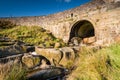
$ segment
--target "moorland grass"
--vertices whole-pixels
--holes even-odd
[[[18,26],[8,29],[0,30],[0,35],[9,37],[14,40],[18,40],[22,41],[31,45],[36,45],[42,47],[49,47],[53,46],[54,48],[55,43],[58,42],[60,43],[61,47],[67,45],[61,40],[63,39],[59,39],[54,36],[51,32],[42,28],[38,26],[30,26],[32,27],[28,26]]]
[[[79,54],[80,58],[79,56],[79,60],[76,61],[76,65],[77,67],[70,75],[68,79],[69,80],[120,80],[120,45],[118,44],[114,44],[110,46],[111,47],[100,49],[102,50],[97,50],[99,51],[95,52],[89,49],[85,48],[81,49],[80,53]]]

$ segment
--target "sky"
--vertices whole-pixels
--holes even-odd
[[[15,17],[30,16],[39,16],[52,14],[66,10],[80,6],[82,4],[84,4],[90,1],[91,0],[0,0],[0,17]]]

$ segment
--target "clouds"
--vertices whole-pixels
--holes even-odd
[[[71,2],[71,0],[64,0],[64,2],[68,2],[67,3]]]
[[[64,2],[68,3],[72,1],[73,0],[55,0],[58,2]]]

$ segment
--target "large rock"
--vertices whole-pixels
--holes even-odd
[[[31,74],[28,74],[27,76],[27,80],[63,80],[63,77],[66,75],[67,71],[66,69],[57,67],[53,67],[53,68],[44,69],[44,70],[37,71]]]
[[[60,61],[63,55],[63,54],[60,50],[52,48],[45,48],[47,49],[36,47],[35,49],[36,53],[40,54],[40,55],[44,56],[49,60],[51,60],[49,61],[53,64],[51,65],[55,65],[59,64]]]
[[[0,58],[9,56],[18,54],[22,54],[26,52],[31,52],[35,51],[35,47],[31,45],[29,45],[21,41],[17,40],[13,40],[7,37],[0,37]]]
[[[83,41],[84,44],[90,44],[95,42],[96,41],[96,37],[87,37],[89,38],[84,38]]]
[[[3,63],[4,64],[9,62],[12,61],[15,63],[20,63],[22,59],[23,55],[24,54],[16,54],[18,55],[7,56],[9,57],[0,58],[0,63]]]
[[[26,49],[22,46],[15,44],[14,45],[3,48],[0,49],[0,58],[9,56],[19,54],[25,53],[26,51]]]
[[[24,65],[30,69],[40,68],[43,69],[49,67],[49,65],[51,65],[50,61],[48,59],[41,55],[36,55],[28,54],[24,54],[23,58],[22,56],[22,61]]]
[[[35,49],[37,53],[45,57],[49,60],[51,60],[49,61],[53,64],[51,65],[60,66],[61,65],[66,67],[67,66],[72,65],[75,59],[76,59],[77,53],[74,52],[73,48],[67,47],[56,49],[49,49],[51,48],[47,49],[35,47],[37,48]]]
[[[69,47],[65,47],[60,49],[63,53],[63,57],[60,62],[59,64],[63,65],[64,67],[69,68],[72,66],[73,66],[74,62],[77,57],[77,52],[75,52],[75,50],[73,48]]]

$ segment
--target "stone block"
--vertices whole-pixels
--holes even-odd
[[[91,37],[87,38],[84,38],[83,41],[84,44],[90,44],[95,42],[96,41],[96,37]]]
[[[36,53],[37,53],[45,57],[50,61],[52,65],[58,65],[61,59],[63,54],[62,53],[60,50],[52,48],[45,48],[47,49],[36,47],[35,49]]]
[[[50,61],[52,65],[59,66],[61,65],[66,67],[67,65],[71,64],[71,66],[76,58],[76,54],[73,49],[69,47],[65,47],[57,49],[53,49],[49,48],[48,49],[40,48],[36,47],[35,51],[36,49],[36,53],[37,53],[45,57]]]

